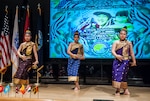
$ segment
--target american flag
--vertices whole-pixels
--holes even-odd
[[[11,57],[10,52],[11,50],[9,36],[9,24],[8,15],[7,12],[4,18],[4,23],[0,38],[0,50],[2,54],[2,56],[0,60],[0,71],[3,72],[1,71],[6,70],[7,67],[11,65]]]

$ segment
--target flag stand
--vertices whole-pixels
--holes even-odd
[[[37,86],[39,86],[40,85],[39,80],[39,78],[41,74],[39,72],[44,66],[43,64],[41,67],[37,69],[37,75],[36,73],[37,80],[35,84]]]
[[[4,84],[3,83],[3,73],[1,73],[1,78],[0,85]]]
[[[12,83],[11,81],[10,86],[14,86],[14,82],[13,84],[14,79],[12,77]]]
[[[38,87],[39,87],[40,83],[39,82],[39,77],[42,75],[38,72],[45,66],[43,64],[41,67],[37,69],[37,83],[34,84]],[[38,99],[39,97],[39,89],[40,88],[35,88],[38,89],[37,94],[38,92],[37,97]]]

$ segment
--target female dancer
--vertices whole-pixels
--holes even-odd
[[[83,60],[84,58],[83,46],[78,42],[79,38],[79,33],[76,31],[74,34],[74,42],[70,43],[68,49],[67,53],[71,56],[70,57],[68,60],[68,69],[67,67],[68,73],[68,81],[74,81],[75,85],[74,91],[75,90],[80,90],[79,82],[78,71],[80,64],[80,60]]]
[[[15,84],[27,84],[29,83],[29,79],[28,70],[31,66],[32,68],[32,65],[36,66],[38,63],[38,57],[35,43],[31,41],[31,32],[28,30],[27,30],[24,37],[25,41],[26,42],[23,42],[20,46],[18,50],[18,55],[20,59],[19,60],[19,66],[14,77],[15,78],[14,81]],[[35,59],[34,63],[33,61],[33,54],[35,58]]]
[[[126,27],[121,30],[119,36],[120,38],[121,39],[115,42],[114,43],[112,47],[112,54],[114,55],[115,59],[113,63],[112,72],[112,83],[113,87],[117,88],[116,89],[116,91],[115,95],[120,95],[120,89],[123,89],[125,95],[129,95],[130,93],[127,87],[127,73],[129,68],[130,62],[131,64],[131,66],[136,66],[136,61],[133,50],[132,43],[127,40],[126,41],[127,32]],[[132,62],[133,63],[131,63],[129,59],[130,59],[131,56]]]

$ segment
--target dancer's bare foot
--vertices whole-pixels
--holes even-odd
[[[130,93],[128,89],[125,89],[123,94],[126,95],[130,95]]]
[[[80,90],[77,86],[76,88],[75,86],[74,91],[76,91]]]
[[[120,93],[115,93],[115,96],[120,96]]]
[[[77,88],[80,90],[80,86],[78,84]]]
[[[115,94],[115,96],[120,96],[120,91],[116,91]]]
[[[74,90],[80,90],[80,86],[78,81],[75,81],[75,86]]]

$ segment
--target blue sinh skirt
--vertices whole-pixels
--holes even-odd
[[[80,64],[80,60],[79,59],[75,59],[69,58],[68,61],[68,65],[67,69],[68,73],[68,81],[78,81],[78,72]]]

